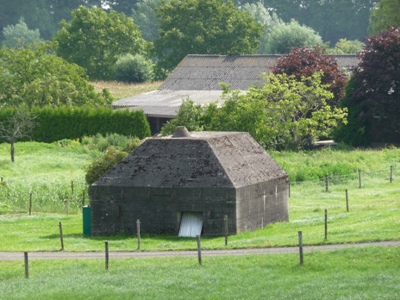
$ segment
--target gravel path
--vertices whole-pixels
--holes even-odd
[[[201,250],[202,257],[237,255],[266,254],[289,253],[300,251],[298,247],[280,247],[278,248],[241,249],[217,250]],[[29,252],[29,259],[39,260],[62,259],[102,259],[106,256],[104,252],[60,252]],[[161,257],[177,257],[175,256],[191,257],[198,256],[197,251],[173,251],[151,252],[109,252],[109,259],[128,258],[138,258]],[[340,244],[316,246],[303,246],[303,252],[322,251],[347,248],[356,247],[381,246],[400,246],[400,241],[385,241],[383,242],[360,243],[354,244]],[[0,252],[0,261],[24,260],[24,252]]]

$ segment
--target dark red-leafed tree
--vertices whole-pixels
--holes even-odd
[[[281,74],[294,75],[299,80],[303,77],[308,77],[317,72],[322,72],[323,74],[322,79],[321,77],[322,84],[329,84],[330,86],[329,90],[334,94],[334,98],[330,100],[328,104],[334,107],[337,107],[340,99],[344,96],[345,87],[348,79],[347,75],[340,69],[336,60],[336,59],[328,55],[322,47],[318,46],[314,48],[301,47],[303,48],[293,48],[291,52],[281,57],[278,61],[276,66],[271,70],[275,74]]]
[[[353,88],[347,91],[346,96],[349,109],[353,108],[358,111],[356,118],[366,124],[372,124],[372,128],[378,129],[381,141],[388,142],[393,142],[393,136],[399,136],[400,128],[400,28],[393,28],[386,31],[382,31],[379,35],[373,36],[366,39],[366,45],[363,51],[358,55],[361,60],[358,68],[353,72],[352,83]]]

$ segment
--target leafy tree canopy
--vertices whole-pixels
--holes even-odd
[[[340,39],[335,45],[333,49],[327,49],[328,53],[333,54],[341,55],[342,54],[356,54],[362,51],[365,44],[360,41],[356,40],[349,41],[351,40],[344,39]]]
[[[289,53],[292,48],[298,48],[304,46],[309,47],[313,47],[319,44],[322,44],[323,42],[320,36],[313,29],[303,25],[301,25],[296,21],[292,19],[289,23],[283,23],[278,25],[274,27],[269,35],[268,48],[268,52],[274,54],[282,54]]]
[[[132,19],[121,13],[111,10],[107,13],[101,8],[89,8],[82,6],[72,12],[72,17],[71,22],[61,21],[61,29],[56,33],[55,40],[58,44],[57,54],[69,62],[77,64],[85,69],[88,75],[91,80],[107,80],[114,78],[114,66],[119,56],[128,53],[135,54],[143,52],[145,43],[136,24],[135,25]]]
[[[269,149],[285,149],[296,150],[306,148],[319,137],[328,137],[340,122],[346,122],[347,110],[331,107],[327,103],[333,96],[327,85],[321,84],[321,73],[316,73],[309,77],[302,77],[299,81],[293,76],[282,74],[274,75],[273,73],[265,77],[266,83],[260,88],[250,88],[246,94],[239,91],[231,91],[228,86],[224,84],[223,104],[213,103],[206,107],[195,104],[189,99],[182,104],[178,112],[178,117],[165,125],[162,129],[162,135],[171,134],[177,126],[185,126],[190,130],[233,131],[245,131],[250,133],[260,144]]]
[[[238,9],[231,0],[189,0],[185,1],[175,0],[169,1],[163,1],[161,7],[156,9],[157,14],[160,19],[160,37],[154,41],[155,53],[158,59],[158,66],[159,70],[170,71],[188,54],[234,54],[253,53],[259,45],[259,40],[262,30],[262,26],[255,22],[254,18],[247,12]]]
[[[132,15],[135,22],[139,27],[142,33],[143,38],[147,41],[153,42],[157,38],[160,36],[158,31],[159,25],[159,19],[156,14],[155,9],[161,5],[161,0],[142,0],[136,4],[136,7],[132,11]]]
[[[400,32],[399,28],[393,28],[389,30],[383,31],[378,35],[369,37],[366,41],[366,45],[363,52],[358,55],[361,60],[358,68],[354,71],[352,79],[353,88],[347,91],[348,107],[359,111],[355,117],[357,122],[362,121],[364,125],[372,121],[379,130],[382,140],[386,139],[394,133],[400,130],[400,59]]]
[[[272,73],[266,78],[266,83],[260,88],[251,88],[246,94],[242,95],[237,91],[230,92],[226,89],[225,101],[219,110],[216,104],[209,107],[205,114],[204,119],[209,121],[205,126],[206,130],[248,131],[260,144],[269,149],[277,149],[296,150],[306,148],[320,137],[328,137],[341,121],[346,122],[346,109],[336,108],[331,107],[326,103],[334,96],[321,81],[321,74],[316,73],[309,77],[302,77],[300,81],[293,76]]]
[[[38,29],[33,30],[29,30],[22,17],[16,25],[10,25],[3,28],[3,33],[4,39],[2,44],[7,47],[12,48],[27,48],[27,46],[40,43],[41,41],[40,37],[40,33]]]
[[[367,26],[368,28],[370,10],[374,7],[376,0],[297,0],[269,0],[264,2],[266,7],[275,11],[284,22],[288,22],[292,19],[296,19],[299,23],[310,27],[318,31],[324,41],[334,44],[341,38],[346,38],[350,40],[362,40],[367,34]]]
[[[329,105],[338,106],[339,100],[344,96],[344,92],[347,81],[347,77],[345,73],[341,71],[335,58],[333,58],[326,54],[324,49],[318,46],[313,49],[305,47],[299,48],[294,48],[289,54],[285,55],[278,60],[276,67],[272,68],[275,74],[281,74],[294,75],[297,80],[301,80],[302,77],[308,77],[317,72],[322,72],[321,82],[327,86],[329,90],[333,93],[334,97],[328,101]]]
[[[49,53],[50,50],[48,45],[43,45],[34,50],[21,48],[17,49],[11,49],[4,47],[0,50],[0,107],[10,107],[57,106],[105,105],[111,102],[111,98],[106,90],[103,94],[96,93],[93,87],[87,81],[84,70],[80,67],[74,64],[70,64],[61,58]]]
[[[249,12],[253,16],[257,23],[261,24],[263,27],[262,35],[260,39],[260,45],[258,49],[258,53],[263,54],[268,53],[268,39],[269,35],[274,27],[283,23],[282,19],[279,19],[276,13],[268,11],[262,3],[258,2],[259,3],[251,3],[253,4],[248,3],[244,4],[242,9]]]
[[[391,27],[395,27],[400,26],[400,0],[382,0],[376,4],[375,8],[371,10],[370,17],[370,23],[369,30],[373,33],[378,34],[380,31],[390,29]]]

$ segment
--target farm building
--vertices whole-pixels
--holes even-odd
[[[181,236],[210,235],[224,235],[224,219],[227,215],[229,235],[265,227],[268,223],[288,221],[288,195],[289,187],[287,174],[279,166],[247,132],[188,132],[185,127],[178,127],[173,136],[150,138],[90,187],[91,209],[91,235],[113,235],[119,233],[136,233],[136,221],[140,219],[142,232],[151,233],[169,233]]]
[[[118,100],[113,103],[113,109],[122,109],[127,108],[132,109],[143,110],[149,122],[153,134],[158,133],[165,122],[175,117],[183,100],[189,98],[198,104],[206,104],[217,101],[221,102],[222,88],[220,84],[222,82],[229,84],[232,90],[237,90],[246,91],[249,87],[263,84],[265,81],[262,76],[262,73],[268,74],[276,64],[281,55],[187,55],[171,73],[157,90],[139,95]],[[354,55],[334,55],[340,68],[344,70],[350,69],[358,64],[358,58]]]

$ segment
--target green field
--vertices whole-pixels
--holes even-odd
[[[374,247],[305,253],[305,265],[299,266],[297,254],[277,254],[205,258],[201,268],[195,259],[185,258],[120,259],[111,261],[110,272],[104,272],[104,260],[83,260],[31,261],[29,281],[24,278],[22,251],[60,251],[59,222],[63,224],[65,251],[104,251],[104,242],[108,240],[110,251],[138,251],[136,236],[123,235],[112,237],[83,237],[81,206],[85,193],[84,168],[99,153],[72,142],[65,148],[58,144],[16,143],[16,163],[9,162],[8,144],[0,145],[0,175],[3,179],[0,188],[0,251],[21,251],[21,262],[0,262],[0,293],[3,299],[128,299],[136,298],[151,299],[287,299],[398,299],[400,295],[399,285],[400,247]],[[295,153],[270,153],[291,177],[290,222],[273,224],[261,229],[229,237],[228,246],[224,246],[224,237],[202,237],[202,249],[296,246],[298,242],[298,231],[302,231],[304,245],[314,245],[389,240],[400,240],[400,151],[396,148],[379,150],[326,150]],[[141,251],[197,249],[195,239],[142,234]],[[324,235],[324,224],[325,208],[328,213],[328,239]],[[29,197],[33,193],[32,215],[28,215]],[[348,191],[349,211],[346,211],[345,190]],[[324,174],[328,174],[329,185],[327,192]],[[70,207],[66,215],[66,201]],[[392,165],[392,183],[389,177]],[[75,185],[72,192],[71,181]]]
[[[303,266],[298,263],[298,254],[279,254],[204,258],[202,267],[197,264],[197,259],[180,257],[172,258],[127,259],[111,260],[108,273],[104,267],[104,260],[82,260],[34,261],[30,263],[29,279],[25,279],[23,262],[0,262],[0,290],[2,299],[319,299],[399,299],[400,295],[400,247],[368,247],[368,248],[306,253]]]

